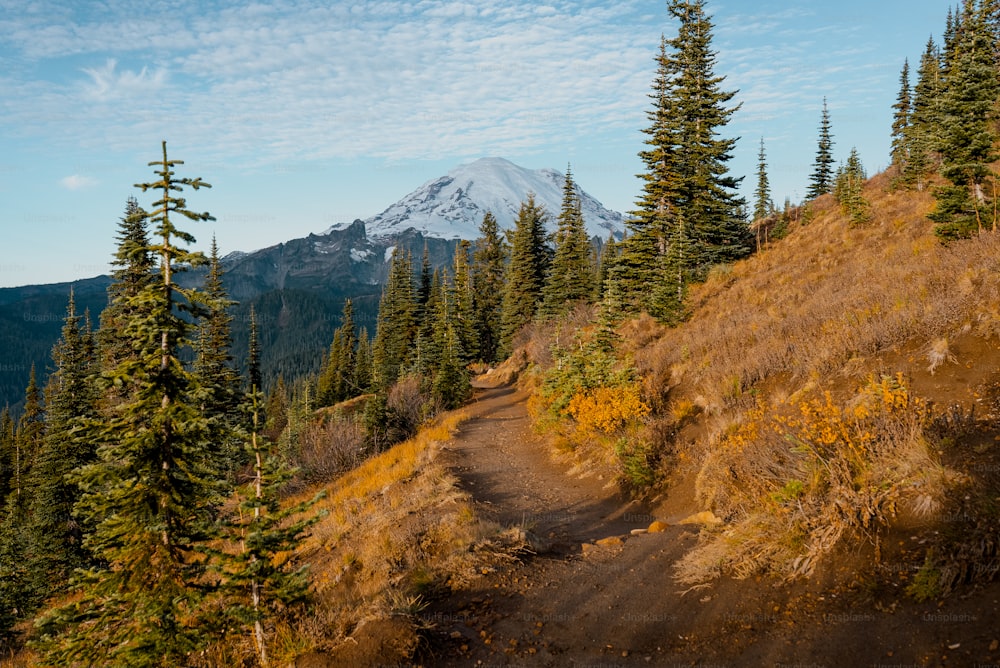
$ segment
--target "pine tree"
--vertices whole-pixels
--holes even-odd
[[[459,340],[462,354],[459,360],[463,368],[478,358],[478,338],[475,326],[475,295],[471,272],[470,259],[471,243],[466,240],[460,240],[456,247],[453,264],[454,275],[452,289],[452,296],[453,312],[451,321]]]
[[[381,296],[373,350],[373,386],[380,391],[388,390],[412,360],[411,345],[415,338],[419,324],[416,318],[416,298],[413,287],[412,264],[409,256],[397,247],[393,252],[388,279]]]
[[[289,394],[283,376],[279,375],[267,399],[265,410],[266,419],[265,426],[265,436],[273,442],[278,441],[287,424],[288,413],[290,402]]]
[[[704,1],[670,0],[667,10],[680,24],[676,38],[661,41],[651,99],[654,107],[647,114],[651,125],[646,129],[648,149],[639,153],[646,166],[643,191],[629,225],[630,234],[616,263],[619,297],[627,310],[656,309],[664,319],[676,317],[661,310],[670,301],[661,298],[673,293],[678,275],[686,281],[703,280],[711,266],[740,259],[752,252],[752,235],[743,215],[743,201],[736,192],[741,179],[728,175],[726,165],[731,158],[736,139],[720,138],[720,131],[739,107],[726,107],[736,93],[720,89],[725,78],[714,75],[716,55],[711,46],[713,24],[704,11]],[[669,249],[673,240],[681,242],[684,248]],[[677,262],[683,263],[678,272],[671,265]]]
[[[848,161],[838,172],[835,184],[834,194],[853,226],[861,225],[869,221],[871,216],[870,206],[863,194],[863,185],[866,179],[866,174],[856,148],[852,148]]]
[[[600,300],[604,298],[609,278],[611,271],[618,259],[618,245],[613,232],[610,232],[608,238],[604,242],[601,248],[598,263],[597,280],[597,299]]]
[[[502,356],[511,354],[515,335],[534,318],[541,297],[549,262],[549,256],[544,225],[547,215],[543,207],[535,203],[534,194],[529,194],[527,200],[521,204],[512,239],[511,259],[507,271],[501,316],[500,344],[499,349]]]
[[[260,349],[257,318],[254,306],[251,303],[249,315],[250,324],[248,350],[248,371],[247,375],[248,385],[248,390],[252,392],[255,387],[257,391],[264,391],[262,374]],[[266,414],[261,406],[260,410],[261,422],[264,423]]]
[[[332,342],[318,380],[316,397],[318,407],[330,406],[359,394],[355,376],[357,340],[353,315],[353,302],[348,298],[344,304],[341,316],[341,325],[335,330]]]
[[[209,419],[213,434],[210,440],[215,444],[216,470],[227,470],[231,476],[243,456],[238,442],[234,440],[232,430],[241,422],[239,383],[238,375],[233,366],[231,332],[232,317],[227,310],[235,303],[229,299],[222,280],[222,271],[216,242],[213,236],[209,258],[209,269],[202,290],[205,296],[205,311],[198,327],[195,368],[201,390],[200,405],[202,414]]]
[[[475,325],[477,336],[477,349],[481,360],[487,363],[499,361],[499,339],[501,328],[502,307],[508,252],[504,239],[500,234],[496,220],[492,213],[487,212],[480,224],[478,237],[474,244],[473,261],[471,272],[474,295]]]
[[[928,218],[937,223],[935,233],[945,241],[969,236],[988,225],[995,228],[994,203],[996,196],[996,178],[989,164],[997,159],[995,148],[997,133],[994,128],[996,103],[1000,95],[1000,83],[991,30],[984,9],[972,0],[966,0],[946,61],[945,84],[941,98],[942,122],[938,148],[942,158],[942,174],[951,184],[935,190],[936,206]],[[992,182],[994,192],[986,193],[987,182]]]
[[[25,397],[25,405],[13,435],[10,453],[10,488],[0,516],[0,642],[7,644],[13,637],[12,628],[15,621],[29,613],[38,602],[38,596],[31,585],[37,576],[29,570],[28,557],[32,553],[28,532],[33,464],[45,438],[45,427],[41,393],[38,387],[34,365],[32,365]]]
[[[908,131],[911,121],[912,107],[911,90],[909,78],[909,64],[907,58],[900,73],[900,88],[896,102],[892,107],[894,111],[891,133],[891,164],[895,167],[897,174],[903,175],[907,172],[910,154],[909,139],[910,134]]]
[[[711,46],[713,24],[705,13],[703,0],[684,1],[674,0],[667,7],[681,23],[677,37],[669,41],[675,52],[677,67],[675,93],[680,111],[684,186],[680,211],[692,248],[683,261],[695,280],[703,280],[711,266],[744,258],[752,252],[753,238],[743,212],[745,202],[736,192],[743,178],[729,175],[726,168],[738,138],[720,138],[720,132],[740,106],[726,107],[738,91],[721,91],[724,78],[714,74],[716,55]],[[673,229],[682,224],[675,219]]]
[[[205,641],[200,615],[205,559],[198,554],[211,535],[222,491],[210,440],[213,434],[209,421],[199,411],[201,392],[196,374],[185,368],[179,353],[189,344],[193,324],[181,316],[183,311],[194,312],[208,297],[195,290],[178,286],[173,279],[175,266],[204,264],[204,257],[177,244],[194,242],[193,236],[174,227],[173,216],[198,221],[213,220],[209,214],[192,212],[178,192],[210,186],[199,178],[178,178],[174,170],[182,161],[168,159],[165,141],[161,160],[151,162],[158,179],[136,187],[161,193],[150,218],[158,240],[147,248],[160,259],[156,283],[147,285],[131,300],[138,308],[122,328],[131,343],[135,358],[123,360],[107,376],[136,391],[93,425],[99,441],[97,462],[79,469],[76,480],[86,492],[76,507],[82,518],[96,527],[84,543],[101,565],[78,573],[73,583],[80,596],[46,614],[37,624],[46,661],[60,665],[147,666],[182,665]]]
[[[87,437],[86,422],[97,417],[99,393],[94,381],[96,361],[90,333],[81,323],[82,317],[76,313],[74,300],[71,292],[61,336],[51,354],[56,369],[49,377],[46,394],[46,433],[40,445],[29,480],[31,492],[27,526],[29,546],[26,566],[35,605],[52,593],[64,587],[73,570],[87,565],[91,558],[83,546],[85,526],[75,517],[74,508],[82,493],[80,488],[70,477],[75,470],[94,461],[96,457],[95,444]]]
[[[321,516],[300,517],[326,494],[322,492],[311,500],[284,508],[279,507],[281,488],[294,476],[295,471],[276,456],[261,433],[260,406],[263,395],[255,386],[248,397],[251,419],[251,427],[246,445],[248,459],[253,463],[253,478],[237,489],[238,509],[224,519],[227,536],[239,547],[235,553],[213,550],[225,603],[223,607],[225,617],[252,629],[258,664],[263,668],[270,665],[267,636],[272,622],[284,609],[304,602],[308,594],[308,574],[306,565],[291,571],[288,563],[278,559],[280,553],[292,553],[305,537],[305,531]],[[300,516],[295,521],[288,521],[292,516]]]
[[[100,327],[97,335],[100,354],[101,368],[111,370],[127,359],[136,358],[129,339],[124,332],[125,324],[142,308],[137,300],[144,289],[156,281],[155,262],[151,252],[147,229],[147,215],[133,196],[127,200],[125,212],[119,223],[117,239],[118,245],[111,263],[115,268],[111,271],[112,282],[107,289],[109,305],[100,313]],[[110,389],[112,403],[127,394],[130,388],[118,386]]]
[[[758,223],[772,214],[774,210],[774,206],[771,197],[767,168],[764,141],[763,137],[761,137],[758,155],[758,172],[757,187],[755,191],[755,206],[753,216],[753,222]]]
[[[590,245],[583,219],[579,194],[570,169],[567,167],[561,207],[555,239],[555,251],[543,290],[543,300],[540,308],[543,315],[549,317],[559,316],[567,311],[574,303],[590,301],[594,292]]]
[[[810,178],[810,185],[807,195],[807,199],[814,199],[824,194],[831,192],[833,186],[834,174],[833,166],[834,162],[832,151],[833,142],[831,132],[831,123],[826,98],[824,98],[817,152],[813,172]]]
[[[937,162],[938,135],[941,127],[939,102],[942,86],[939,54],[933,38],[929,38],[919,66],[911,103],[910,123],[906,129],[906,142],[909,154],[902,178],[903,185],[913,186],[922,191],[925,187],[927,175],[932,172]]]

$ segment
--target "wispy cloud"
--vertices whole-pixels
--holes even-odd
[[[99,184],[97,179],[85,175],[73,174],[60,180],[60,186],[65,189],[72,191],[77,191],[93,187]]]
[[[160,89],[165,85],[167,78],[166,73],[162,68],[150,73],[147,67],[142,67],[140,71],[118,70],[116,58],[109,58],[101,68],[85,68],[81,70],[91,78],[84,86],[84,93],[87,97],[102,101],[106,101],[139,96],[151,93]]]
[[[62,124],[44,124],[44,132],[78,136],[83,143],[121,148],[159,139],[164,133],[224,155],[239,151],[261,160],[350,158],[359,156],[404,159],[476,155],[592,135],[608,128],[641,125],[653,69],[652,54],[665,25],[649,25],[630,1],[610,8],[599,2],[554,2],[541,6],[524,1],[489,9],[451,0],[428,0],[417,5],[401,0],[353,4],[281,0],[270,5],[228,6],[204,11],[190,3],[179,12],[124,21],[113,13],[77,17],[56,27],[35,25],[33,16],[14,17],[7,38],[0,37],[0,47],[43,65],[51,59],[73,57],[82,77],[71,86],[60,80],[20,80],[20,85],[41,87],[40,94],[5,113],[24,116],[28,105],[51,118],[72,107],[75,113]],[[154,25],[164,18],[169,40]]]

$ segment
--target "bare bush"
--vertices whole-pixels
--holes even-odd
[[[300,437],[300,449],[297,464],[301,469],[299,477],[302,482],[309,484],[327,482],[356,467],[365,457],[365,432],[363,426],[355,419],[330,419],[323,422],[312,423],[304,429]]]

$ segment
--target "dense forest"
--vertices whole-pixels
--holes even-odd
[[[153,197],[148,209],[129,198],[118,226],[107,305],[95,323],[70,296],[44,388],[32,373],[19,414],[0,413],[0,638],[7,648],[30,646],[45,665],[165,666],[197,665],[205,648],[238,631],[252,640],[256,664],[267,666],[277,620],[304,613],[310,584],[307,566],[289,557],[318,516],[315,496],[291,498],[408,438],[438,413],[463,405],[472,395],[471,377],[522,351],[539,329],[557,333],[546,354],[556,361],[539,385],[550,415],[608,431],[666,406],[665,397],[644,395],[638,370],[621,344],[621,327],[644,313],[664,327],[678,326],[697,312],[689,291],[736,262],[781,241],[792,221],[809,221],[816,199],[832,195],[854,227],[869,225],[873,215],[862,189],[868,177],[855,149],[836,167],[832,120],[824,100],[808,200],[779,208],[770,200],[765,143],[761,139],[753,207],[736,194],[741,180],[727,171],[737,139],[724,136],[727,123],[738,108],[715,68],[711,21],[701,0],[668,2],[678,33],[660,43],[647,118],[642,186],[624,238],[594,246],[587,236],[571,169],[559,212],[546,211],[527,193],[513,231],[504,235],[491,214],[482,219],[477,240],[458,242],[450,268],[433,269],[429,258],[396,248],[373,332],[356,324],[356,303],[345,299],[338,326],[322,359],[296,361],[297,376],[265,378],[260,360],[278,355],[280,346],[251,307],[245,313],[249,344],[233,346],[234,303],[225,290],[218,248],[206,256],[189,250],[195,236],[178,225],[213,220],[211,214],[193,211],[184,195],[212,186],[203,179],[179,175],[184,163],[168,156],[166,142],[140,195]],[[928,41],[915,73],[904,62],[894,114],[889,185],[893,192],[931,192],[936,203],[929,217],[943,245],[997,229],[997,106],[1000,101],[1000,2],[968,0],[946,19],[943,44]],[[628,485],[637,491],[656,483],[655,468],[662,456],[634,440],[618,439],[615,452]],[[205,275],[198,285],[177,278],[192,269]],[[885,394],[903,396],[903,387],[882,383]],[[558,229],[548,236],[544,224],[553,215]]]

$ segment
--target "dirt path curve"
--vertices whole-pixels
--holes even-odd
[[[449,447],[452,469],[476,501],[480,515],[505,526],[518,526],[531,531],[541,542],[543,551],[554,553],[578,552],[581,543],[619,534],[626,534],[632,529],[649,524],[651,516],[646,507],[621,496],[612,480],[570,475],[567,466],[553,462],[550,449],[532,430],[525,405],[526,395],[512,387],[481,387],[477,399],[469,410],[473,417],[463,425],[457,438]]]
[[[509,387],[481,387],[465,424],[445,452],[446,461],[475,500],[479,514],[504,525],[527,527],[542,541],[537,553],[487,574],[473,587],[433,601],[423,615],[432,630],[415,666],[584,666],[608,668],[631,666],[843,666],[888,665],[943,666],[1000,664],[1000,651],[996,653],[1000,584],[965,600],[954,598],[942,604],[895,604],[899,591],[882,592],[861,582],[849,588],[816,579],[788,586],[767,578],[738,581],[723,579],[709,589],[682,594],[671,578],[674,563],[697,541],[697,528],[673,525],[661,533],[630,536],[630,530],[647,526],[657,512],[621,497],[608,481],[574,475],[567,465],[554,462],[548,446],[531,430],[523,393]],[[624,537],[623,543],[582,549],[582,543],[613,536]],[[832,567],[831,574],[855,572],[857,555],[846,555],[845,563]]]

